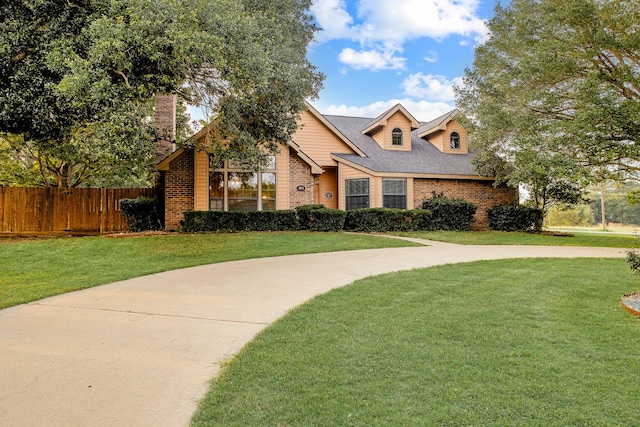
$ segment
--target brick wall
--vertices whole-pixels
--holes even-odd
[[[489,181],[457,180],[427,179],[414,179],[414,202],[416,207],[419,207],[424,199],[432,197],[434,191],[438,194],[443,193],[444,196],[451,198],[460,198],[472,202],[478,206],[476,213],[475,219],[472,225],[472,229],[487,229],[489,225],[488,220],[487,209],[493,206],[501,204],[512,204],[518,202],[518,198],[517,189],[504,186],[493,187],[493,182]]]
[[[297,156],[293,150],[290,150],[289,167],[289,194],[290,204],[289,208],[293,209],[298,206],[309,204],[313,204],[315,202],[314,191],[314,178],[308,165]],[[298,191],[296,187],[301,186],[305,187],[305,191]]]
[[[194,209],[194,154],[193,150],[185,150],[185,152],[171,163],[169,171],[165,172],[164,182],[165,202],[165,230],[179,230],[184,211]]]

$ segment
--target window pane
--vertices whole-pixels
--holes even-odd
[[[383,195],[383,207],[387,208],[400,209],[406,209],[406,196],[402,195]]]
[[[453,132],[450,137],[450,148],[455,149],[459,149],[460,147],[460,138],[458,133],[457,132]]]
[[[229,209],[230,211],[239,210],[257,210],[258,187],[257,180],[257,174],[244,172],[228,172],[228,187]]]
[[[402,136],[402,130],[398,128],[394,128],[392,132],[392,145],[403,145]]]
[[[266,169],[269,170],[275,170],[276,168],[276,156],[275,156],[272,155],[267,157],[267,165]]]
[[[262,210],[275,210],[276,190],[276,173],[262,173],[261,177],[262,181],[261,183],[262,197]]]
[[[388,208],[406,209],[406,179],[383,179],[383,207]]]
[[[346,210],[350,210],[369,207],[369,178],[365,179],[360,179],[346,180],[345,185],[345,190]]]

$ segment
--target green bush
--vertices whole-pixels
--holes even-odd
[[[310,215],[311,211],[327,208],[322,204],[310,204],[308,205],[302,205],[295,208],[297,214],[299,227],[304,230],[309,229],[310,223]]]
[[[422,204],[422,209],[431,211],[434,229],[441,230],[469,231],[475,215],[477,208],[475,204],[463,199],[452,198],[448,198],[444,196],[434,194],[433,197],[424,200]]]
[[[346,212],[336,209],[320,208],[322,209],[313,209],[309,210],[309,222],[308,229],[312,231],[335,232],[343,230],[346,216]]]
[[[542,230],[543,215],[541,210],[521,205],[508,205],[497,205],[487,210],[489,221],[489,226],[492,230],[501,231],[509,231],[534,232]]]
[[[225,232],[248,231],[286,231],[297,230],[298,226],[296,214],[295,210],[280,210],[278,211],[234,211],[230,212],[214,211],[187,211],[183,213],[185,218],[182,224],[182,231],[187,232]]]
[[[162,230],[162,225],[158,211],[157,202],[156,198],[143,197],[139,197],[135,199],[121,199],[119,203],[120,209],[127,220],[129,231],[136,232],[151,230]]]
[[[433,229],[433,224],[431,220],[431,212],[426,210],[410,210],[379,208],[367,208],[348,211],[346,216],[344,229],[348,231],[375,232],[400,231],[410,231],[429,230]]]

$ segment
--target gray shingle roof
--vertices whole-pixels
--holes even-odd
[[[372,119],[327,115],[323,116],[356,146],[365,153],[367,157],[351,154],[331,153],[338,157],[378,173],[436,174],[451,175],[470,175],[479,176],[470,163],[475,154],[447,154],[440,151],[429,142],[416,136],[420,129],[426,129],[425,125],[434,123],[439,119],[426,123],[422,123],[420,128],[412,132],[411,137],[412,151],[401,151],[385,150],[370,136],[362,134],[362,130],[372,123]]]

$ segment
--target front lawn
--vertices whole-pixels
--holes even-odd
[[[534,245],[557,246],[578,246],[634,248],[638,247],[638,238],[631,235],[621,235],[602,233],[576,233],[569,236],[556,236],[545,234],[510,232],[486,231],[463,232],[455,231],[435,231],[431,232],[413,232],[393,233],[397,235],[467,245]]]
[[[276,233],[190,234],[117,238],[94,237],[27,240],[0,239],[0,309],[62,293],[152,273],[205,264],[244,259],[284,255],[388,247],[414,246],[414,243],[381,237],[339,233],[283,232]]]
[[[529,259],[474,262],[396,273],[365,279],[315,298],[266,329],[233,359],[216,379],[191,423],[195,426],[491,426],[638,425],[638,397],[640,393],[640,322],[618,306],[622,294],[638,289],[638,282],[622,259]]]

